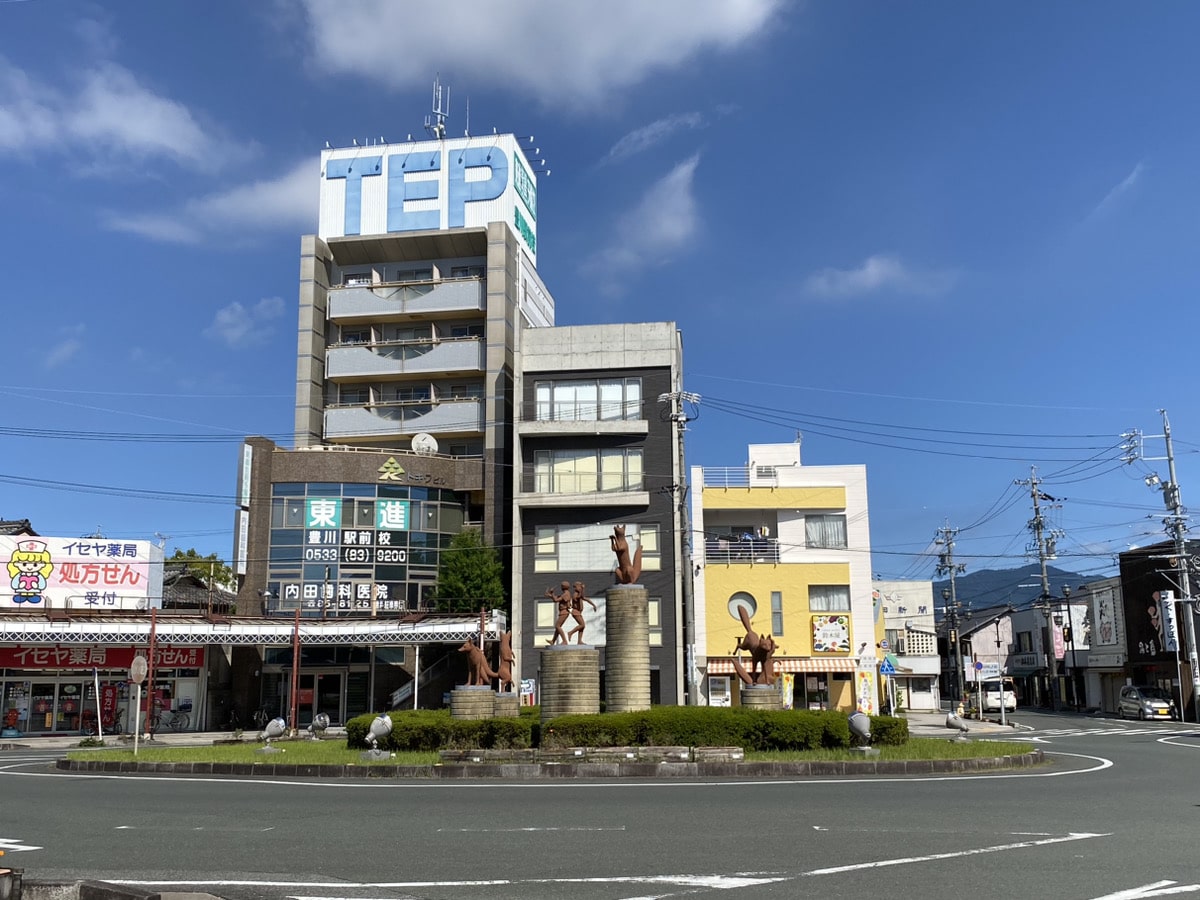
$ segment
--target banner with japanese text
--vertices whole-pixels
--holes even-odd
[[[53,609],[144,610],[162,607],[163,554],[161,549],[148,541],[122,541],[98,538],[68,538],[17,536],[0,536],[0,564],[6,568],[0,586],[0,608],[30,610]]]

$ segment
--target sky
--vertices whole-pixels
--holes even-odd
[[[1200,495],[1200,408],[1187,335],[1197,329],[1200,221],[1198,4],[1046,3],[1025,5],[744,0],[609,0],[605,3],[359,0],[167,3],[0,0],[0,236],[7,282],[0,381],[0,518],[27,519],[43,534],[150,540],[230,557],[238,449],[246,434],[292,443],[300,236],[315,232],[320,149],[423,135],[435,76],[450,90],[449,132],[531,134],[550,173],[539,176],[538,269],[556,301],[557,325],[673,320],[684,335],[684,389],[701,397],[688,411],[687,465],[743,466],[749,444],[801,441],[804,464],[867,466],[873,571],[881,578],[935,578],[937,529],[956,528],[955,559],[972,571],[1027,563],[1032,476],[1037,476],[1048,527],[1060,532],[1056,565],[1090,579],[1115,573],[1116,553],[1165,538],[1163,497],[1142,480],[1153,471],[1168,480],[1161,408],[1169,414],[1182,499]],[[1132,432],[1139,459],[1125,464],[1122,434]]]

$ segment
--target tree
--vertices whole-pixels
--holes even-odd
[[[453,612],[476,612],[482,607],[493,608],[504,605],[506,592],[503,577],[503,566],[498,550],[485,544],[479,529],[467,529],[453,536],[449,547],[441,551],[438,575],[433,600],[438,611]]]
[[[185,551],[176,549],[173,555],[165,561],[171,563],[183,562],[191,573],[200,579],[207,585],[211,577],[214,585],[222,587],[228,590],[236,590],[236,578],[231,567],[217,557],[215,552],[203,557],[194,549],[190,548]]]

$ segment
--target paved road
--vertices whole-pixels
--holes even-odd
[[[497,784],[270,781],[57,775],[46,766],[46,752],[0,754],[0,844],[11,848],[5,862],[26,867],[28,877],[48,879],[100,878],[151,884],[155,889],[204,890],[239,900],[318,897],[369,900],[492,898],[619,900],[667,897],[924,897],[932,900],[1042,897],[1066,900],[1119,900],[1166,895],[1200,898],[1200,872],[1195,844],[1200,796],[1192,773],[1200,762],[1200,734],[1175,722],[1152,726],[1024,713],[1021,720],[1054,761],[1043,770],[977,777],[908,779]]]

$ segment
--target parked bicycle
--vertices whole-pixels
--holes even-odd
[[[125,734],[125,711],[119,709],[104,713],[101,723],[105,734]],[[91,736],[97,734],[97,726],[95,712],[87,709],[82,716],[80,724],[82,732],[86,735]]]
[[[190,724],[190,716],[188,712],[181,709],[164,710],[161,703],[155,702],[152,713],[149,717],[147,723],[147,731],[152,734],[159,732],[163,725],[175,732],[187,730]]]

